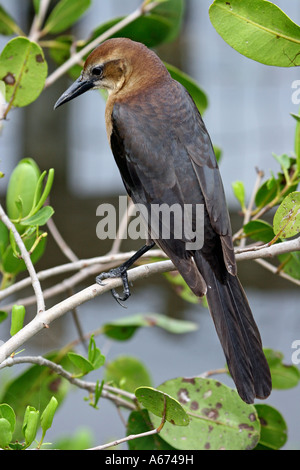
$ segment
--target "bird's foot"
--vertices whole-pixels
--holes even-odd
[[[127,272],[127,267],[126,267],[122,265],[120,267],[114,268],[107,272],[102,273],[96,277],[96,283],[103,286],[104,285],[102,281],[105,279],[108,279],[120,277],[122,279],[123,285],[123,294],[121,295],[118,294],[115,289],[112,289],[111,292],[116,301],[122,306],[124,307],[121,302],[123,302],[127,300],[131,294],[130,292],[128,279]]]

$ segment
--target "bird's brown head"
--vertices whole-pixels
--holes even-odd
[[[157,55],[142,44],[125,38],[114,38],[106,41],[96,48],[88,57],[84,65],[81,75],[63,94],[55,104],[54,109],[90,89],[103,89],[107,90],[109,94],[116,94],[122,92],[128,93],[155,82],[168,74],[167,70]]]

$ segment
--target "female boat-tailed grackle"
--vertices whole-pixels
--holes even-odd
[[[171,228],[171,237],[165,238],[160,235],[160,231],[148,224],[149,243],[119,268],[98,276],[97,283],[107,277],[122,276],[125,294],[121,297],[114,291],[115,298],[125,300],[129,295],[126,270],[140,255],[156,243],[170,258],[193,292],[200,297],[206,294],[210,312],[226,357],[229,370],[241,397],[247,403],[253,403],[255,397],[264,399],[271,393],[271,381],[269,368],[263,352],[260,335],[245,294],[236,274],[236,266],[230,224],[222,182],[210,138],[196,106],[185,88],[171,78],[166,68],[156,54],[141,44],[124,38],[108,40],[96,48],[87,59],[80,77],[57,101],[55,108],[90,89],[106,89],[108,93],[105,116],[108,139],[126,189],[135,204],[143,205],[149,213],[153,205],[167,204],[171,206],[178,203],[181,207],[203,205],[204,241],[201,249],[188,249],[186,244],[192,240],[184,232],[181,238],[174,235],[175,220]],[[189,221],[194,231],[197,224],[194,210]],[[178,223],[185,227],[187,215]],[[159,221],[162,225],[166,222],[160,217]]]

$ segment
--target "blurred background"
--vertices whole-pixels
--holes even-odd
[[[289,113],[298,113],[298,106],[292,102],[292,82],[300,78],[297,68],[287,69],[265,66],[240,55],[226,44],[211,25],[208,14],[211,0],[186,0],[184,23],[180,36],[174,42],[156,49],[159,56],[192,76],[207,94],[210,104],[203,117],[212,140],[223,152],[220,166],[234,231],[240,227],[242,220],[230,184],[237,179],[244,182],[249,200],[256,178],[256,167],[265,172],[266,177],[280,170],[271,154],[293,153],[295,122]],[[54,112],[52,106],[71,82],[67,77],[63,77],[41,94],[38,100],[28,107],[10,112],[8,121],[4,123],[0,143],[1,170],[8,176],[20,158],[33,157],[42,169],[55,168],[55,180],[50,201],[55,210],[54,220],[64,238],[80,259],[106,254],[112,241],[99,241],[96,236],[96,209],[101,202],[118,203],[118,196],[126,194],[107,142],[104,120],[105,103],[99,92],[88,93]],[[110,361],[120,354],[138,356],[150,371],[155,386],[172,377],[197,375],[208,369],[215,369],[224,366],[224,357],[207,310],[178,298],[165,279],[159,276],[136,284],[124,310],[107,294],[80,307],[79,314],[85,332],[93,330],[103,323],[122,316],[137,313],[156,312],[197,322],[199,326],[198,332],[176,337],[157,329],[142,329],[129,341],[124,343],[110,342],[102,337],[97,339],[97,345]],[[283,352],[287,363],[291,362],[292,342],[300,338],[299,294],[296,287],[264,270],[254,262],[243,262],[238,265],[240,278],[244,286],[261,332],[264,346]],[[82,424],[92,430],[96,444],[124,436],[124,428],[114,406],[102,400],[99,411],[95,411],[83,401],[84,393],[76,389],[57,413],[54,425],[47,435],[47,440],[72,432]],[[76,37],[86,37],[93,28],[113,17],[129,14],[140,4],[140,0],[94,0],[91,8],[77,26]],[[289,436],[286,448],[300,449],[300,428],[299,387],[285,391],[274,391],[266,403],[277,407],[288,424]],[[26,348],[27,353],[43,354],[52,349],[61,347],[77,335],[69,313],[35,338]],[[1,0],[0,4],[28,31],[33,12],[31,0]],[[38,265],[38,269],[43,269],[66,261],[49,236],[48,249]],[[293,0],[273,1],[293,20],[300,24],[300,3]],[[139,248],[140,243],[127,240],[121,245],[123,251]],[[1,197],[5,194],[6,177],[1,183]],[[1,325],[0,338],[8,336]],[[232,386],[230,379],[222,376],[221,380]],[[49,61],[49,73],[55,69],[55,65]],[[1,49],[7,41],[0,37]]]

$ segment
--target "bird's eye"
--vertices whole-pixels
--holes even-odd
[[[101,66],[97,66],[92,69],[92,74],[97,76],[101,76],[103,73],[103,67]]]

